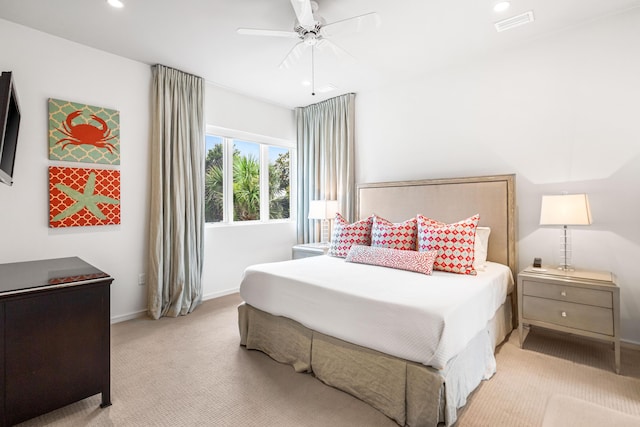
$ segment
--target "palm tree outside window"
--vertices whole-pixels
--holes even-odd
[[[206,138],[205,185],[205,221],[210,223],[223,222],[262,221],[290,219],[291,148],[289,148],[208,134]]]

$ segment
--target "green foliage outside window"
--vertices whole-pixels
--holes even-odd
[[[208,151],[205,161],[205,222],[219,222],[223,220],[223,186],[224,182],[223,165],[223,144],[216,144],[213,148]]]
[[[289,150],[284,153],[279,154],[276,160],[269,165],[269,209],[270,219],[286,219],[290,217],[290,159]]]
[[[243,156],[239,155],[234,155],[233,162],[233,190],[234,212],[234,221],[241,221],[256,220],[260,219],[260,166],[258,160],[250,155]]]
[[[236,149],[233,154],[233,221],[239,221],[260,220],[260,165],[259,160],[250,155],[243,155]],[[224,204],[223,194],[224,182],[223,159],[223,144],[217,144],[208,151],[205,163],[205,222],[219,222],[223,220]],[[275,161],[269,163],[269,219],[285,219],[290,217],[290,161],[289,150],[279,154]]]

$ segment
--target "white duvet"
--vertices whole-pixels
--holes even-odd
[[[460,352],[485,326],[505,300],[508,288],[513,284],[512,272],[504,265],[489,262],[484,270],[473,276],[434,271],[431,276],[383,267],[345,262],[343,258],[318,256],[288,261],[256,265],[246,268],[240,287],[240,293],[245,302],[259,309],[275,315],[288,317],[311,329],[352,343],[440,369],[446,365],[447,361]]]

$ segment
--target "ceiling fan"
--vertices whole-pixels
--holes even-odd
[[[305,50],[311,47],[312,71],[312,85],[314,85],[314,51],[316,47],[320,50],[328,49],[338,57],[347,57],[354,58],[350,54],[327,38],[334,35],[348,32],[357,33],[371,27],[379,27],[380,19],[376,11],[340,20],[330,23],[326,23],[325,19],[317,14],[318,2],[311,0],[290,0],[296,16],[293,31],[244,28],[239,28],[236,33],[244,35],[292,38],[299,40],[280,63],[279,67],[284,69],[289,68],[301,57]],[[315,88],[312,93],[315,96]]]

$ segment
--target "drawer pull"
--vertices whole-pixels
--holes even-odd
[[[567,317],[567,313],[563,311],[562,313],[561,311],[561,316],[563,317]]]
[[[567,296],[566,291],[561,291],[561,296],[566,297]]]

